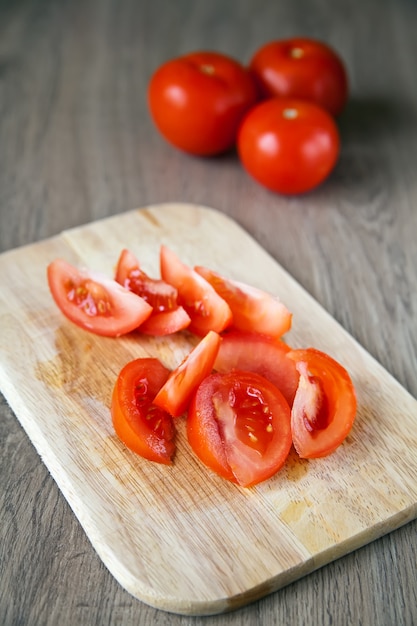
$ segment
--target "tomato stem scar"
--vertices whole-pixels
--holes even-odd
[[[294,119],[298,117],[298,112],[297,110],[292,108],[287,108],[289,109],[284,109],[282,113],[284,118],[287,119]]]
[[[213,75],[215,74],[215,70],[213,66],[213,65],[206,64],[202,64],[201,66],[200,64],[200,69],[202,72],[203,73],[209,75]]]
[[[290,56],[295,59],[298,59],[303,57],[304,55],[304,51],[302,48],[296,47],[294,48],[292,48],[290,52]]]

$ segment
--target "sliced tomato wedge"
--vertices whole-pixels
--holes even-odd
[[[212,330],[219,333],[231,324],[232,314],[229,306],[225,301],[205,279],[190,267],[182,263],[176,254],[165,246],[161,246],[160,254],[161,274],[163,280],[172,285],[178,290],[179,303],[184,307],[191,319],[188,329],[199,336],[204,336],[208,331]]]
[[[115,280],[129,290],[141,297],[152,306],[152,312],[150,316],[140,327],[140,331],[146,334],[162,336],[174,333],[184,329],[189,326],[191,320],[184,308],[178,304],[178,290],[161,279],[154,279],[147,275],[140,267],[139,261],[131,251],[123,249],[119,257],[116,269]]]
[[[195,271],[209,282],[215,290],[228,304],[232,312],[233,319],[232,326],[239,330],[259,333],[279,338],[290,330],[292,322],[292,314],[278,298],[262,290],[244,283],[227,278],[208,268],[196,265]]]
[[[190,317],[182,306],[180,306],[173,310],[159,313],[152,313],[150,317],[140,326],[139,330],[142,334],[157,336],[162,336],[171,335],[182,330],[187,329],[190,323]]]
[[[295,362],[286,357],[291,348],[281,340],[256,333],[236,331],[230,331],[223,335],[215,363],[213,368],[220,373],[226,373],[232,370],[239,370],[255,372],[265,377],[279,388],[290,406],[292,405],[298,385],[299,377]]]
[[[282,467],[288,456],[292,443],[290,419],[290,409],[286,400],[276,386],[262,376],[253,372],[234,371],[227,374],[216,373],[204,379],[198,388],[190,404],[187,422],[187,435],[191,448],[205,465],[221,476],[244,487],[249,487],[270,478]]]
[[[301,458],[313,458],[326,456],[334,451],[343,442],[353,426],[357,408],[357,402],[354,386],[348,373],[344,367],[330,356],[314,348],[291,350],[287,356],[295,362],[300,375],[299,383],[292,408],[291,423],[294,447]]]
[[[153,403],[153,399],[168,377],[170,372],[157,358],[141,358],[129,362],[121,371],[118,377],[113,391],[111,408],[112,420],[116,433],[122,442],[130,449],[144,458],[163,464],[171,464],[175,449],[175,427],[171,416]]]
[[[56,259],[47,266],[47,275],[49,287],[55,302],[63,314],[70,320],[82,328],[96,334],[115,337],[131,332],[141,325],[151,314],[152,308],[146,301],[123,287],[115,281],[99,274],[85,270],[79,269],[62,259]]]
[[[168,379],[158,393],[154,400],[155,404],[165,410],[173,416],[178,417],[187,410],[191,397],[195,390],[205,377],[211,373],[221,340],[221,336],[213,331],[209,331],[190,352],[183,361],[176,369],[172,371]]]

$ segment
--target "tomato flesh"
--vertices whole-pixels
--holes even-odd
[[[235,422],[235,433],[238,440],[245,445],[256,451],[261,455],[265,453],[272,439],[273,433],[272,416],[271,411],[261,391],[249,385],[244,386],[236,386],[230,394],[228,399],[230,406],[236,415]],[[222,414],[219,405],[216,407],[218,415]],[[216,395],[214,401],[216,406]]]
[[[262,290],[238,281],[227,278],[216,272],[206,267],[196,266],[195,271],[204,278],[227,303],[231,309],[232,315],[231,326],[236,329],[254,333],[259,333],[273,337],[280,337],[291,328],[292,315],[285,305],[277,298]]]
[[[132,331],[139,327],[151,314],[152,308],[146,301],[126,289],[113,280],[99,274],[79,269],[61,259],[56,259],[48,265],[47,272],[48,283],[52,295],[57,305],[63,314],[74,323],[83,328],[97,334],[116,337]]]
[[[123,249],[119,257],[116,269],[115,280],[126,288],[145,299],[152,307],[155,312],[165,312],[175,309],[178,305],[177,301],[178,293],[176,289],[171,285],[160,279],[154,279],[148,276],[140,267],[139,261],[131,251]]]
[[[194,452],[207,467],[228,480],[244,487],[252,486],[273,476],[284,465],[292,444],[289,405],[276,386],[258,374],[251,372],[234,371],[227,374],[215,373],[203,380],[195,394],[189,408],[187,424],[187,434],[189,442]]]
[[[152,279],[142,270],[138,267],[130,272],[128,281],[123,285],[143,298],[152,306],[155,313],[168,312],[173,310],[178,307],[177,300],[177,290],[163,281],[158,279]]]
[[[178,306],[177,308],[172,310],[158,313],[154,313],[140,326],[139,331],[145,335],[160,336],[170,335],[185,329],[187,329],[190,323],[190,317],[182,306]]]
[[[232,313],[228,304],[202,276],[193,269],[183,263],[176,254],[165,246],[161,246],[160,254],[161,272],[162,278],[178,290],[178,300],[192,319],[187,330],[203,337],[209,330],[219,333],[230,325],[232,318]]]
[[[176,288],[161,279],[155,279],[150,277],[140,268],[139,261],[131,251],[124,249],[120,254],[116,270],[115,280],[129,290],[143,298],[152,308],[152,313],[139,328],[141,333],[158,336],[172,334],[188,327],[191,320],[184,308],[178,304],[178,292]]]
[[[233,370],[251,371],[260,374],[278,387],[290,406],[292,406],[299,380],[299,375],[294,361],[286,357],[291,348],[281,340],[257,333],[230,331],[223,335],[214,366],[215,370],[220,373],[226,373]]]
[[[213,331],[209,331],[191,351],[177,368],[172,371],[167,381],[162,387],[155,398],[154,403],[175,417],[179,417],[187,410],[191,397],[195,390],[205,377],[211,373],[221,340],[221,336]]]
[[[356,413],[357,405],[356,395],[352,381],[348,373],[343,366],[328,355],[314,348],[291,350],[287,356],[295,362],[300,375],[299,383],[292,408],[291,423],[294,447],[301,458],[313,458],[326,456],[338,448],[349,433],[353,425]]]
[[[111,409],[112,419],[116,434],[127,447],[141,456],[152,461],[164,464],[171,464],[173,455],[175,451],[175,427],[171,417],[166,411],[155,405],[153,401],[156,395],[168,378],[170,372],[160,361],[154,358],[141,358],[130,362],[121,370],[113,391]]]

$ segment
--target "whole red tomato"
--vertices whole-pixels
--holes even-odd
[[[304,100],[276,97],[264,101],[253,108],[246,116],[241,126],[238,137],[238,154],[245,169],[260,183],[271,190],[285,194],[299,194],[309,191],[321,183],[329,174],[335,165],[339,154],[340,141],[337,126],[332,116],[323,109],[315,104]]]
[[[345,105],[348,95],[348,84],[347,73],[343,62],[337,53],[326,44],[308,38],[293,38],[285,40],[267,43],[256,52],[250,62],[250,67],[258,83],[258,87],[264,97],[279,96],[293,97],[305,99],[315,102],[323,107],[336,117]]]
[[[219,53],[202,51],[189,54],[169,61],[156,70],[149,83],[148,98],[151,115],[155,124],[163,136],[176,147],[194,155],[208,156],[225,152],[235,144],[238,127],[245,113],[256,102],[258,93],[254,79],[249,70],[232,58]]]

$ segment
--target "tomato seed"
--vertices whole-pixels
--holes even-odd
[[[103,300],[100,300],[97,304],[97,309],[99,314],[105,314],[109,309],[110,308],[108,303]]]
[[[240,408],[243,409],[249,409],[254,408],[259,406],[259,402],[260,401],[247,399],[240,403]]]

